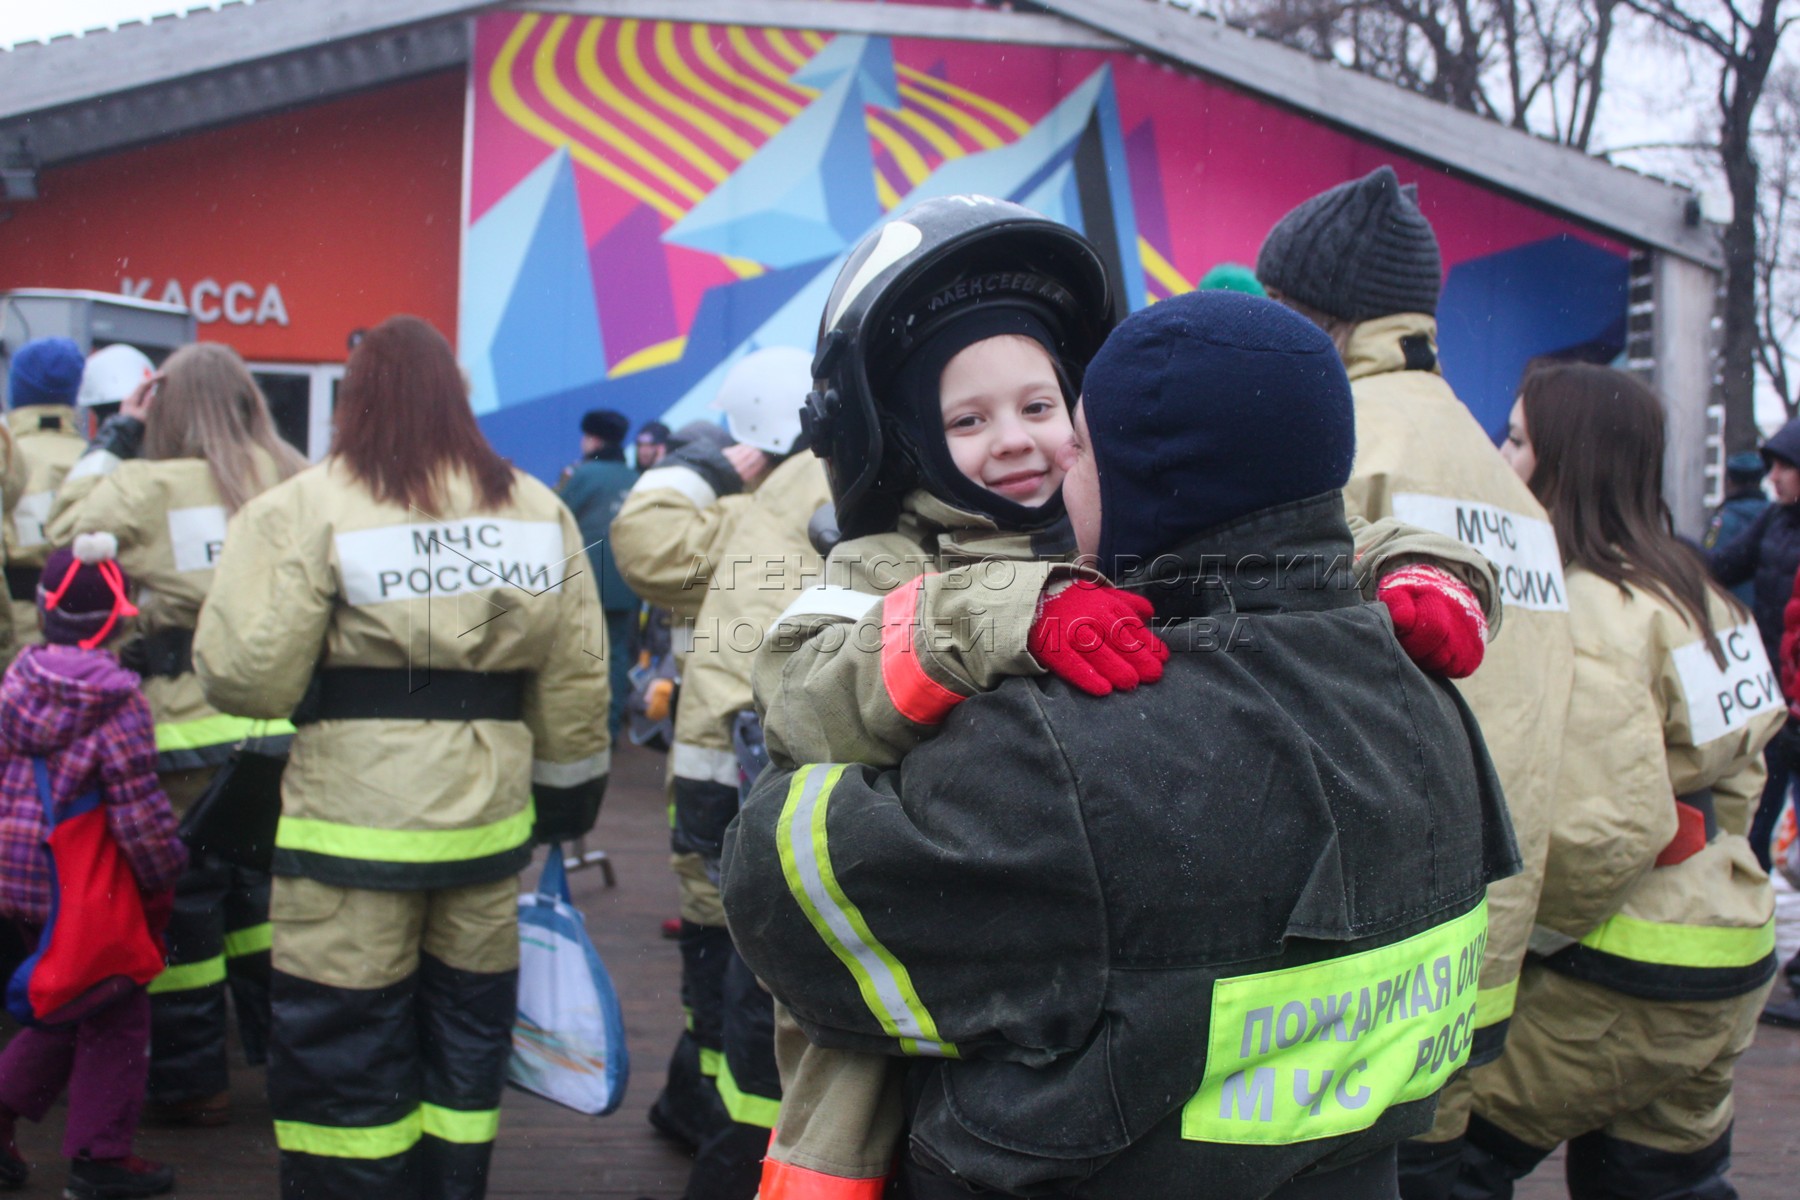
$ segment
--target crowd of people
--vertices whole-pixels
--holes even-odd
[[[68,1090],[68,1196],[125,1198],[169,1192],[174,1172],[132,1153],[141,1110],[189,1125],[226,1120],[228,1007],[249,1062],[266,1062],[284,1197],[480,1197],[487,1189],[518,984],[517,876],[538,846],[582,837],[597,819],[615,739],[666,743],[683,1013],[651,1124],[694,1154],[685,1200],[999,1196],[1500,1199],[1561,1145],[1573,1198],[1731,1198],[1732,1067],[1764,1020],[1800,1025],[1800,1003],[1767,1003],[1777,973],[1769,845],[1800,760],[1773,665],[1800,696],[1800,422],[1729,465],[1735,490],[1701,548],[1676,538],[1663,496],[1664,405],[1635,375],[1583,361],[1532,364],[1499,449],[1445,382],[1437,357],[1438,242],[1413,193],[1385,167],[1303,202],[1269,232],[1255,262],[1129,316],[1099,252],[1078,232],[1005,201],[950,196],[897,213],[851,252],[824,307],[816,349],[755,349],[723,374],[713,420],[671,429],[596,410],[556,491],[507,464],[483,439],[449,343],[411,316],[371,328],[350,354],[328,456],[311,467],[281,441],[243,361],[216,344],[180,349],[88,438],[77,348],[48,338],[12,355],[1,489],[15,657],[0,689],[0,911],[22,934],[6,1002],[19,1027],[0,1054],[0,1189],[29,1180],[12,1132]],[[189,820],[225,801],[280,809],[264,861],[194,849]],[[251,757],[284,761],[278,794],[252,796]]]

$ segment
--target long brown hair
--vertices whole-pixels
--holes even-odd
[[[492,449],[478,426],[468,401],[467,387],[447,341],[434,327],[417,317],[398,314],[369,331],[350,357],[339,395],[332,452],[382,501],[429,511],[436,507],[445,474],[458,470],[468,473],[483,508],[497,508],[510,501],[515,479],[511,466]]]
[[[277,434],[264,396],[241,357],[229,347],[214,342],[184,346],[169,357],[162,370],[163,377],[145,421],[143,457],[157,459],[204,458],[226,512],[234,514],[243,503],[307,466],[304,457]],[[260,448],[273,460],[275,478],[265,479],[254,450]]]
[[[1701,631],[1719,665],[1725,664],[1707,602],[1709,590],[1725,599],[1734,611],[1742,611],[1736,600],[1713,584],[1699,555],[1676,538],[1662,488],[1666,433],[1664,410],[1656,391],[1629,374],[1584,362],[1542,365],[1526,377],[1521,393],[1527,435],[1537,461],[1528,485],[1549,513],[1565,563],[1576,564],[1628,592],[1634,586],[1661,597],[1686,615],[1690,624]]]

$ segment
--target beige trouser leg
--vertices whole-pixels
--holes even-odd
[[[1747,995],[1719,1001],[1664,1002],[1640,999],[1530,965],[1523,977],[1504,1055],[1469,1074],[1474,1112],[1527,1144],[1547,1149],[1592,1130],[1670,1153],[1691,1153],[1710,1147],[1724,1133],[1732,1119],[1731,1066],[1751,1042],[1768,987]]]

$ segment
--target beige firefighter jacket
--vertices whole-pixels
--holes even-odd
[[[86,417],[79,409],[64,405],[33,405],[11,411],[6,418],[24,469],[23,493],[5,525],[6,566],[39,570],[53,547],[46,530],[56,492],[71,467],[84,454],[87,443],[81,432],[86,428]],[[35,596],[12,599],[14,621],[20,645],[39,643],[41,636],[37,628]]]
[[[1561,760],[1538,923],[1540,949],[1590,938],[1615,918],[1656,925],[1763,931],[1773,915],[1773,891],[1744,837],[1766,777],[1761,751],[1786,718],[1783,698],[1750,615],[1709,589],[1710,611],[1726,661],[1722,669],[1683,613],[1661,598],[1633,588],[1629,593],[1583,569],[1571,568],[1568,578],[1576,657],[1567,751]],[[1653,865],[1678,830],[1674,798],[1710,789],[1720,831],[1704,849],[1677,865]]]
[[[1044,673],[1025,645],[1043,587],[1055,576],[1073,576],[1074,567],[1040,559],[1030,535],[1002,532],[986,517],[960,510],[921,489],[906,496],[896,531],[843,542],[831,554],[824,583],[798,596],[784,613],[757,656],[753,681],[771,759],[785,770],[810,762],[854,762],[889,767],[931,733],[959,701],[1010,676]],[[1501,619],[1492,567],[1481,557],[1453,540],[1390,521],[1371,525],[1355,520],[1358,583],[1371,599],[1379,576],[1408,563],[1427,562],[1450,570],[1475,591],[1493,627]]]
[[[192,629],[212,587],[229,520],[206,459],[122,460],[99,450],[86,460],[93,468],[72,472],[55,496],[46,530],[52,544],[67,545],[80,533],[109,531],[118,539],[120,565],[136,584],[139,613],[129,632],[136,637]],[[287,721],[266,722],[225,714],[208,704],[196,676],[190,671],[175,675],[146,675],[141,686],[155,718],[160,771],[183,770],[222,764],[233,746],[248,737],[277,737],[293,731]],[[258,448],[251,452],[264,488],[278,481],[274,459]]]
[[[1458,686],[1477,717],[1507,798],[1522,862],[1522,873],[1492,885],[1489,892],[1489,937],[1479,991],[1477,1023],[1482,1031],[1497,1031],[1510,1014],[1541,885],[1551,799],[1563,749],[1573,667],[1567,596],[1561,558],[1545,512],[1436,370],[1407,370],[1403,338],[1428,340],[1435,359],[1436,323],[1423,314],[1399,314],[1356,325],[1344,352],[1357,410],[1357,454],[1345,496],[1349,513],[1373,521],[1390,516],[1456,539],[1491,558],[1499,574],[1506,621],[1477,672]]]
[[[649,469],[632,486],[610,528],[615,562],[633,592],[646,603],[670,609],[677,617],[688,621],[698,616],[714,566],[739,520],[750,505],[755,490],[720,497],[696,470],[678,463]]]
[[[805,451],[779,464],[738,512],[708,580],[704,583],[683,675],[681,697],[675,720],[672,770],[675,775],[710,780],[736,788],[738,780],[731,730],[737,713],[752,708],[751,671],[754,655],[777,617],[797,595],[823,578],[824,559],[808,540],[808,523],[819,508],[832,502],[822,461]]]
[[[333,457],[254,499],[236,514],[194,642],[194,665],[209,701],[226,712],[273,719],[293,713],[317,670],[384,667],[428,682],[436,672],[519,673],[523,719],[323,719],[299,725],[285,777],[275,870],[347,887],[411,889],[465,886],[516,873],[530,858],[535,790],[539,829],[570,823],[569,807],[596,806],[610,766],[605,624],[575,519],[550,489],[519,471],[508,503],[491,510],[478,506],[471,482],[459,472],[447,476],[433,517],[378,500]]]

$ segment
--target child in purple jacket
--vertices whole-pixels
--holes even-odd
[[[89,534],[49,556],[36,594],[46,645],[24,648],[0,682],[0,916],[21,924],[32,944],[49,917],[53,880],[41,848],[47,832],[31,759],[45,759],[54,803],[60,807],[98,787],[110,835],[138,881],[152,935],[158,937],[168,917],[173,885],[188,857],[176,834],[176,820],[157,779],[153,722],[136,674],[122,668],[103,644],[132,612],[127,581],[113,561],[117,545],[110,534]],[[71,1161],[66,1195],[81,1200],[159,1195],[173,1189],[173,1171],[131,1153],[148,1073],[149,1001],[145,988],[138,988],[70,1026],[22,1028],[0,1054],[0,1190],[22,1188],[29,1173],[13,1138],[18,1116],[40,1122],[65,1085],[70,1093],[63,1151]]]

